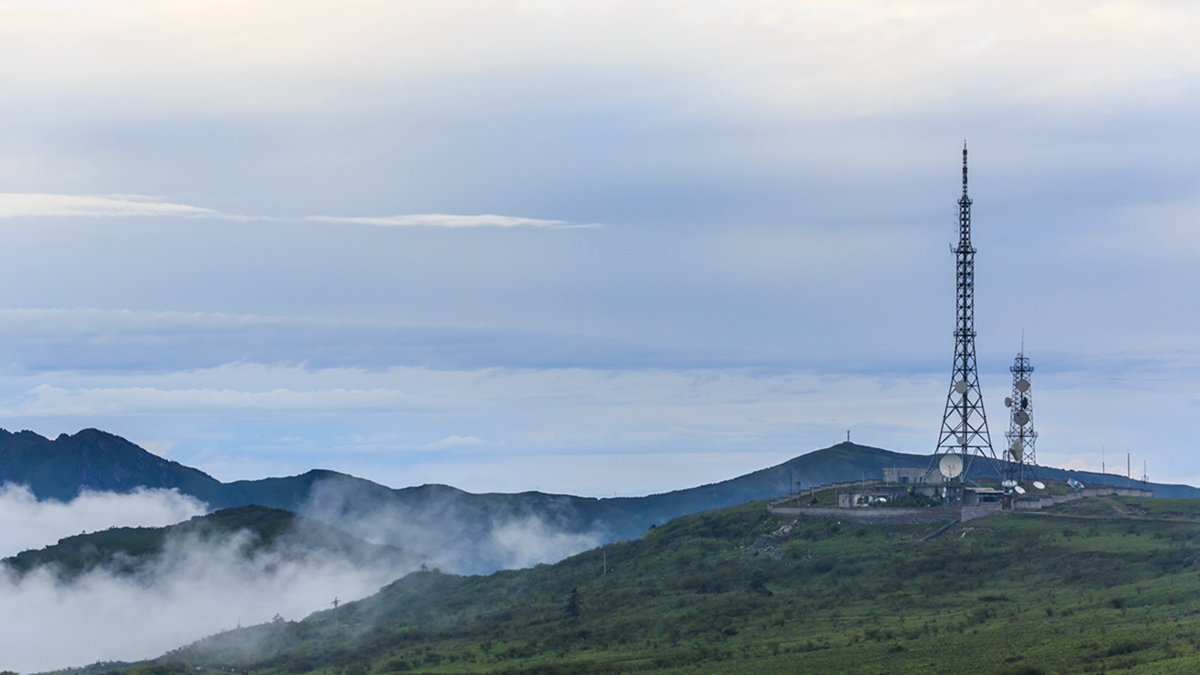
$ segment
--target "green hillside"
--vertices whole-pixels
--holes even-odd
[[[348,675],[424,673],[877,673],[1018,674],[1126,671],[1137,673],[1188,673],[1200,671],[1200,500],[1105,498],[1077,501],[1043,514],[1001,514],[955,526],[929,540],[939,526],[862,525],[823,518],[780,519],[757,503],[677,519],[636,541],[612,544],[551,565],[466,578],[432,571],[410,574],[371,597],[339,608],[337,629],[330,610],[297,622],[282,622],[222,633],[169,654],[158,662],[124,669],[130,675],[234,668],[264,675],[315,672]]]
[[[236,533],[245,532],[252,535],[241,553],[249,558],[263,551],[285,551],[293,558],[319,552],[332,553],[352,564],[360,565],[387,562],[410,569],[422,563],[424,557],[389,546],[371,544],[322,523],[298,516],[288,511],[258,506],[247,506],[222,510],[168,527],[112,528],[104,531],[67,537],[44,549],[25,551],[0,561],[4,567],[18,574],[25,574],[38,567],[51,567],[63,578],[72,578],[99,567],[122,573],[134,573],[143,569],[163,553],[169,542],[191,537],[203,543],[226,540]]]

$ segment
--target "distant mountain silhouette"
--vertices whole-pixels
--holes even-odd
[[[845,442],[793,458],[784,463],[721,482],[641,497],[599,499],[537,492],[475,494],[440,484],[396,489],[337,472],[316,469],[297,476],[222,483],[200,471],[152,454],[124,439],[92,428],[51,440],[28,431],[13,434],[0,429],[0,481],[27,484],[39,499],[69,500],[84,489],[125,492],[141,487],[176,489],[206,502],[213,510],[256,504],[301,513],[369,540],[385,542],[431,556],[458,572],[480,572],[554,559],[606,542],[633,539],[675,517],[788,494],[794,484],[803,487],[881,478],[885,467],[929,467],[930,456],[901,453]],[[1124,477],[1038,467],[1039,477],[1055,481],[1072,478],[1088,484],[1125,485]],[[1200,490],[1187,485],[1148,484],[1160,497],[1200,497]],[[987,463],[977,461],[972,474],[983,478],[996,473]]]
[[[201,471],[155,455],[120,437],[94,429],[85,429],[73,435],[62,434],[52,441],[29,430],[13,434],[0,428],[0,483],[6,482],[27,485],[38,499],[65,501],[72,499],[83,489],[124,493],[140,487],[176,489],[213,505],[220,505],[224,488],[222,483]]]

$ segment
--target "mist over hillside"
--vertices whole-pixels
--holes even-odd
[[[6,558],[0,566],[0,605],[9,609],[0,615],[0,669],[27,672],[78,665],[99,660],[138,660],[221,630],[269,621],[274,617],[298,619],[329,604],[336,596],[345,602],[370,595],[384,585],[422,566],[425,557],[391,547],[368,543],[325,524],[281,510],[250,506],[214,512],[165,528],[114,528],[63,538],[53,545]]]
[[[1019,675],[1116,672],[1193,673],[1200,666],[1200,597],[1195,583],[1200,536],[1200,500],[1109,497],[1084,499],[1034,514],[1008,512],[965,523],[853,523],[837,517],[771,515],[763,501],[679,518],[636,541],[611,544],[548,566],[470,577],[418,571],[334,613],[325,609],[297,622],[272,623],[215,635],[163,655],[153,665],[180,673],[248,670],[266,675],[306,673],[486,673],[531,675],[657,672],[750,675],[797,673],[856,673]]]

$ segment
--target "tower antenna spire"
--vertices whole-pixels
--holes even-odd
[[[966,140],[964,140],[963,153],[963,166],[962,173],[963,195],[965,198],[968,193],[968,153]]]

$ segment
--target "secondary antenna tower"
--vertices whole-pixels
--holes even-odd
[[[963,193],[959,201],[959,244],[951,249],[957,259],[957,302],[955,339],[956,343],[952,377],[938,442],[929,470],[929,474],[943,466],[941,460],[948,455],[958,455],[961,463],[949,461],[944,466],[962,469],[957,474],[959,481],[965,481],[970,474],[971,465],[977,456],[995,461],[996,457],[991,443],[977,371],[974,320],[974,256],[976,251],[971,242],[971,200],[968,195],[967,148],[964,142],[962,178]]]
[[[1010,489],[1028,478],[1037,478],[1033,471],[1036,464],[1035,444],[1038,433],[1034,430],[1031,382],[1031,374],[1034,369],[1025,355],[1022,350],[1016,357],[1010,371],[1013,375],[1012,396],[1005,399],[1005,405],[1011,408],[1010,423],[1006,438],[1008,442],[1005,466],[1005,487]]]

